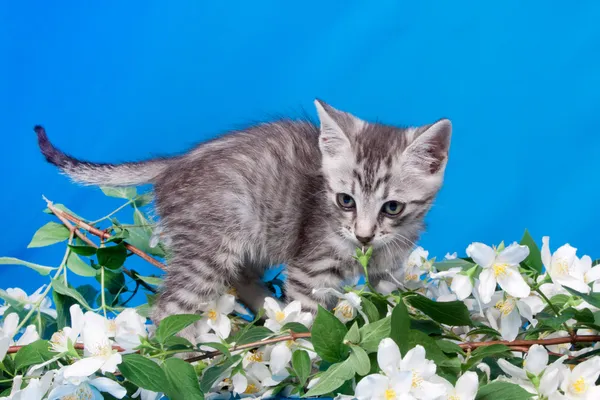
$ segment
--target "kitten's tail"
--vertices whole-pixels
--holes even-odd
[[[152,183],[166,168],[169,164],[169,159],[158,159],[141,162],[131,162],[119,164],[95,163],[79,160],[63,152],[54,146],[49,140],[43,127],[38,125],[33,128],[37,135],[40,149],[48,162],[58,167],[75,182],[86,185],[111,186],[132,186]]]

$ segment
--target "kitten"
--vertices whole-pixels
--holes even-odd
[[[154,183],[157,210],[172,252],[163,287],[153,313],[155,323],[171,314],[200,312],[202,303],[215,298],[233,285],[242,301],[255,309],[260,308],[267,292],[259,281],[266,267],[282,263],[287,265],[286,299],[300,300],[305,308],[314,311],[319,304],[330,308],[337,300],[317,288],[340,288],[343,282],[360,274],[360,266],[352,257],[357,247],[374,247],[369,272],[370,280],[375,285],[387,276],[387,271],[398,271],[416,241],[423,226],[423,219],[442,184],[451,137],[451,122],[446,119],[419,128],[402,128],[367,122],[316,99],[315,103],[321,127],[306,121],[283,120],[262,124],[209,141],[180,156],[114,165],[80,161],[55,148],[49,141],[42,127],[36,127],[40,148],[46,159],[78,183],[90,185],[120,186]],[[182,335],[193,340],[195,333],[189,329]]]

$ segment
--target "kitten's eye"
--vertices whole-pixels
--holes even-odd
[[[395,217],[399,215],[403,210],[405,206],[404,204],[397,201],[389,201],[384,204],[382,208],[382,212],[388,216],[393,217]]]
[[[340,207],[347,211],[350,210],[354,209],[356,204],[355,203],[354,199],[349,195],[344,193],[339,193],[337,196],[337,202]]]

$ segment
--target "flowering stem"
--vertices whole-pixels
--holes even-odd
[[[131,204],[132,204],[133,200],[129,200],[129,201],[119,207],[113,211],[101,218],[97,220],[90,222],[90,225],[95,225],[109,218],[115,214],[120,211],[127,206]]]
[[[103,311],[104,316],[106,319],[106,310],[105,291],[105,270],[104,266],[101,266],[101,300],[102,304],[101,307]]]

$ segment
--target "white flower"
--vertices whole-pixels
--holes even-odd
[[[432,263],[428,260],[429,252],[419,246],[411,252],[408,258],[404,270],[403,268],[404,275],[403,279],[399,279],[403,282],[403,286],[409,289],[417,289],[422,286],[421,275],[426,272],[430,271],[432,267]]]
[[[312,290],[314,294],[331,294],[339,299],[338,303],[333,310],[335,315],[341,322],[345,323],[352,320],[356,317],[357,312],[361,314],[366,323],[370,323],[366,315],[363,311],[361,303],[362,301],[359,295],[353,292],[342,293],[332,288],[320,288]]]
[[[212,329],[222,339],[228,338],[231,332],[231,322],[228,315],[233,312],[235,305],[235,296],[228,294],[224,294],[216,301],[211,301],[203,306],[204,310],[205,310],[203,314],[204,318],[200,321],[200,325],[206,325]]]
[[[571,347],[571,343],[562,343],[564,344],[550,345],[545,346],[549,351],[560,354],[568,354]],[[564,330],[560,330],[562,331],[558,331],[551,333],[543,332],[539,334],[539,339],[547,339],[564,338],[570,336],[568,332]]]
[[[357,384],[354,397],[359,400],[416,400],[410,393],[413,380],[413,374],[409,371],[405,372],[396,372],[389,376],[378,374],[372,374],[365,377]]]
[[[106,320],[103,318],[98,319],[96,314],[88,311],[84,316],[83,340],[84,348],[84,358],[67,367],[64,372],[64,378],[79,377],[86,377],[94,373],[99,370],[103,373],[108,372],[114,373],[122,360],[121,354],[112,348],[112,341],[109,339]]]
[[[403,372],[411,372],[411,385],[410,392],[412,396],[421,399],[435,399],[445,393],[445,389],[444,384],[434,383],[429,380],[435,376],[436,368],[436,364],[425,358],[425,349],[419,345],[408,351],[404,357],[400,356],[400,351],[396,343],[391,338],[385,338],[379,343],[377,356],[378,364],[388,378],[398,377],[397,374]]]
[[[500,331],[503,339],[509,341],[513,341],[517,336],[522,325],[522,317],[526,319],[535,327],[537,323],[533,316],[543,310],[544,306],[543,302],[537,296],[530,296],[524,299],[517,299],[511,296],[505,295],[501,292],[497,292],[492,298],[494,306],[487,309],[485,314],[491,327]]]
[[[292,301],[282,310],[277,301],[268,296],[265,300],[264,306],[267,317],[268,317],[264,324],[265,328],[266,327],[277,334],[285,324],[292,322],[297,322],[302,324],[309,328],[312,324],[312,314],[305,312],[301,312],[301,303],[298,301]]]
[[[158,400],[162,398],[164,394],[155,392],[146,389],[140,388],[131,396],[134,398],[138,398],[138,396],[140,400]]]
[[[36,378],[30,379],[26,387],[21,390],[22,380],[22,376],[16,376],[13,380],[12,388],[9,397],[0,397],[0,400],[6,399],[15,400],[42,400],[50,388],[55,371],[49,371],[41,378]]]
[[[23,333],[19,339],[17,340],[16,345],[20,346],[24,346],[32,343],[40,339],[40,337],[37,331],[37,329],[35,325],[28,325]]]
[[[145,324],[146,319],[140,316],[134,308],[129,308],[124,310],[115,318],[116,328],[115,341],[118,345],[126,350],[126,352],[131,352],[141,344],[140,337],[147,337],[147,332]]]
[[[25,330],[15,344],[13,338],[18,333],[17,330],[19,323],[19,316],[15,313],[11,313],[4,317],[4,321],[2,327],[0,327],[0,355],[2,355],[2,350],[5,346],[7,350],[10,345],[24,346],[36,341],[40,338],[35,325],[28,325]],[[3,359],[6,353],[4,351],[4,355],[0,359],[1,360]]]
[[[478,289],[481,300],[484,304],[489,303],[498,283],[504,291],[514,297],[520,298],[529,296],[530,292],[530,288],[521,275],[518,269],[519,263],[523,261],[529,254],[529,250],[527,246],[519,245],[515,242],[501,251],[500,252],[482,243],[473,243],[469,245],[466,251],[469,256],[479,265],[484,268],[479,277],[480,281]]]
[[[532,393],[547,397],[556,392],[567,368],[563,363],[567,356],[563,356],[548,366],[549,357],[548,352],[543,346],[535,344],[531,347],[525,357],[522,369],[503,359],[498,359],[498,364],[503,371],[512,377],[523,387]]]
[[[474,400],[478,391],[479,385],[477,373],[473,372],[466,372],[458,379],[455,386],[454,386],[447,380],[440,377],[434,380],[444,385],[446,389],[446,394],[436,398],[439,400]]]
[[[297,339],[294,341],[290,340],[285,342],[278,343],[271,348],[268,356],[270,361],[268,363],[274,375],[282,375],[287,373],[286,370],[292,358],[292,353],[296,350],[301,349],[306,350],[311,360],[315,359],[317,355],[311,342],[303,339]]]
[[[596,386],[595,384],[600,374],[600,357],[594,357],[579,364],[572,369],[574,370],[566,369],[565,372],[565,377],[560,386],[567,399],[578,399],[595,400],[600,398],[600,387]]]
[[[84,324],[84,315],[79,305],[75,304],[70,307],[71,327],[65,327],[61,330],[54,333],[50,339],[50,343],[53,351],[61,353],[70,351],[68,346],[69,340],[74,345],[82,332]]]
[[[553,282],[570,288],[583,293],[589,293],[590,288],[585,281],[585,276],[583,270],[586,267],[579,265],[575,266],[576,256],[576,249],[568,244],[563,245],[559,248],[551,255],[549,245],[549,236],[542,237],[542,246],[541,253],[542,261]]]
[[[48,400],[75,399],[92,399],[103,398],[100,392],[108,393],[114,397],[120,399],[127,395],[127,390],[116,382],[108,378],[102,377],[76,377],[66,378],[64,375],[66,368],[62,368],[57,374],[54,385],[55,386],[48,395]]]
[[[458,267],[454,267],[444,271],[435,273],[431,273],[430,276],[433,279],[448,279],[451,281],[450,286],[451,291],[456,294],[457,299],[463,301],[472,294],[473,290],[473,283],[470,277],[462,273],[462,268]]]
[[[52,304],[51,300],[48,297],[41,299],[41,295],[47,285],[43,285],[35,291],[32,295],[28,296],[26,292],[19,288],[9,288],[5,290],[8,296],[17,301],[23,304],[25,310],[30,310],[37,302],[41,300],[39,307],[40,312],[44,313],[56,319],[57,317],[57,311],[51,308]],[[0,316],[2,316],[9,306],[5,305],[0,307]]]

